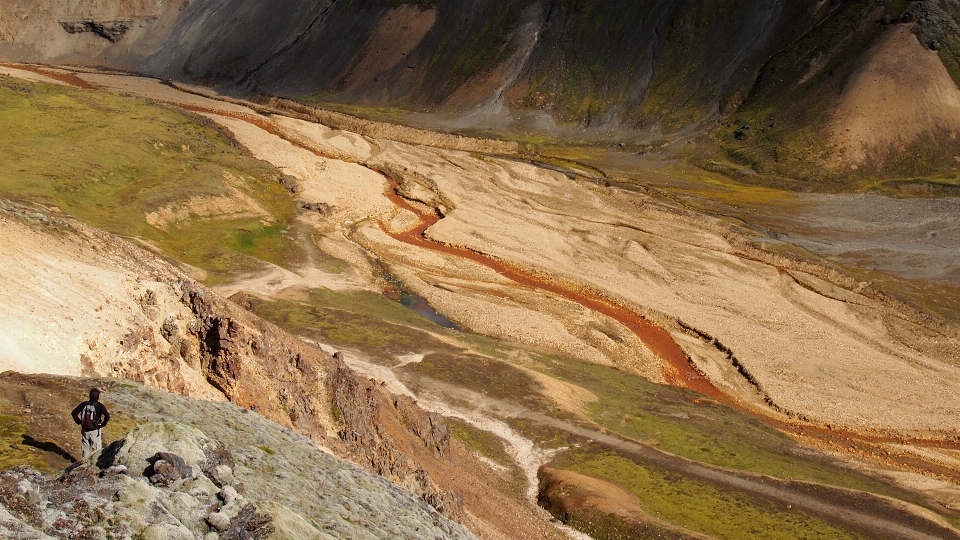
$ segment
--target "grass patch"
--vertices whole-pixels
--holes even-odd
[[[213,284],[238,271],[258,267],[258,259],[289,267],[306,261],[305,249],[285,233],[296,213],[290,195],[277,182],[280,172],[244,151],[210,120],[140,99],[101,91],[81,90],[40,83],[27,83],[0,75],[0,148],[4,148],[4,159],[0,163],[0,197],[55,206],[89,224],[117,234],[144,238],[170,257],[208,271]],[[270,218],[199,218],[193,215],[162,230],[148,224],[145,215],[163,208],[180,208],[193,198],[232,196],[237,189],[267,212]]]
[[[0,470],[7,470],[19,466],[28,466],[43,472],[55,472],[56,470],[43,456],[38,450],[24,444],[24,436],[29,433],[29,426],[22,421],[19,414],[13,414],[10,404],[4,401],[0,401]]]
[[[470,449],[482,456],[506,468],[505,474],[500,475],[503,483],[497,488],[515,500],[525,502],[525,476],[510,456],[503,440],[495,435],[454,418],[446,418],[445,420],[450,427],[454,437],[462,442]]]
[[[451,428],[453,435],[471,449],[483,456],[505,466],[512,466],[513,462],[506,449],[503,440],[491,433],[454,418],[447,418],[446,421]]]
[[[379,107],[367,106],[337,102],[328,100],[323,95],[315,95],[297,99],[305,104],[324,109],[345,114],[370,121],[383,122],[405,125],[407,116],[412,112],[404,108],[396,107]]]
[[[542,358],[537,368],[550,375],[576,384],[594,393],[600,400],[589,405],[589,415],[600,426],[631,439],[646,442],[666,451],[709,464],[765,474],[783,479],[818,482],[885,495],[925,504],[917,494],[901,489],[881,479],[844,468],[827,456],[804,448],[792,439],[768,426],[761,421],[714,402],[695,392],[652,383],[642,377],[608,367],[563,358]]]
[[[755,498],[745,494],[722,490],[710,484],[652,467],[641,465],[623,456],[594,449],[583,448],[569,451],[562,455],[555,464],[562,468],[603,479],[616,484],[636,495],[647,513],[671,523],[721,539],[805,540],[824,539],[862,539],[860,535],[849,532],[806,514]]]
[[[530,419],[519,417],[503,419],[510,427],[518,432],[524,437],[533,441],[539,446],[550,449],[557,449],[570,447],[583,442],[580,438],[564,430]]]
[[[498,399],[524,405],[536,410],[549,410],[551,403],[543,397],[541,385],[529,374],[505,362],[477,355],[461,353],[435,353],[427,356],[420,362],[406,366],[404,370],[420,374]]]
[[[432,336],[424,330],[439,331],[443,329],[403,306],[376,293],[368,291],[337,292],[325,289],[311,289],[304,300],[265,300],[250,296],[241,296],[239,301],[243,306],[265,319],[296,335],[302,335],[318,341],[346,348],[358,348],[370,354],[383,357],[428,350],[435,351],[451,351],[458,350]]]

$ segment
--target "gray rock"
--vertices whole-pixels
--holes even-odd
[[[223,464],[225,465],[218,465],[215,469],[217,475],[223,484],[228,485],[233,485],[237,483],[237,482],[234,476],[232,468],[230,466]]]
[[[310,441],[258,415],[250,414],[231,404],[197,401],[129,384],[112,387],[110,394],[118,410],[135,411],[141,424],[101,456],[102,469],[87,462],[54,481],[38,473],[24,470],[0,472],[0,482],[16,500],[6,499],[0,489],[0,538],[47,538],[60,535],[52,528],[54,522],[77,528],[101,527],[109,538],[205,538],[213,527],[221,540],[266,538],[267,531],[274,530],[273,538],[310,539],[350,538],[355,539],[434,538],[468,540],[475,538],[466,529],[439,514],[415,494],[321,450]],[[144,474],[159,463],[181,473],[189,467],[197,478],[181,478],[166,485],[152,484]],[[14,489],[19,484],[27,493],[32,486],[42,502],[25,513],[24,495]],[[423,421],[423,434],[433,434],[428,418]],[[42,501],[66,501],[48,507]],[[1,518],[5,512],[12,516],[8,523]],[[87,516],[103,516],[86,523]]]
[[[230,516],[222,512],[214,512],[207,515],[206,522],[213,528],[221,532],[226,530],[229,528],[231,520]]]
[[[228,485],[223,487],[218,496],[225,505],[229,505],[235,501],[238,496],[237,492],[233,486]]]
[[[212,446],[209,440],[201,431],[181,424],[169,422],[155,422],[141,425],[133,429],[124,439],[123,444],[116,453],[111,464],[122,465],[134,473],[145,474],[152,467],[151,460],[160,452],[177,455],[185,466],[198,467],[207,459],[203,448]]]
[[[222,540],[263,540],[270,536],[275,530],[272,524],[272,517],[265,514],[258,513],[256,507],[252,505],[246,505],[241,510],[231,521],[227,530],[221,533]]]

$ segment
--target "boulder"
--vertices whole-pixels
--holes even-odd
[[[167,486],[178,480],[195,478],[197,474],[195,469],[187,465],[183,459],[178,455],[166,452],[157,452],[153,457],[148,460],[152,465],[145,474],[153,485]]]
[[[142,474],[148,478],[156,474],[154,466],[158,455],[165,454],[176,463],[172,467],[184,472],[184,466],[198,471],[206,460],[205,449],[212,446],[211,441],[199,430],[181,424],[169,422],[159,422],[140,425],[132,430],[120,443],[120,447],[115,452],[109,465],[123,465],[133,474]],[[192,477],[192,471],[187,475],[181,475],[181,478]],[[174,473],[173,469],[164,469]]]

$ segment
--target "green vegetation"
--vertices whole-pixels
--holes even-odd
[[[504,481],[500,490],[515,499],[521,501],[525,499],[525,477],[507,451],[504,441],[492,433],[479,429],[467,423],[454,418],[447,418],[446,422],[450,426],[453,436],[462,442],[469,448],[480,455],[506,468],[509,472],[503,475]]]
[[[342,103],[326,100],[322,94],[298,99],[305,104],[345,114],[366,120],[398,124],[402,125],[406,124],[406,118],[410,111],[400,107],[376,107]]]
[[[498,463],[504,466],[513,466],[513,462],[506,449],[503,440],[489,432],[482,430],[462,421],[455,419],[448,419],[447,422],[451,428],[453,435],[467,446],[477,452],[481,455]]]
[[[639,464],[623,456],[594,449],[575,449],[564,454],[556,464],[565,469],[603,479],[616,484],[636,495],[647,513],[682,527],[704,533],[719,539],[736,539],[743,538],[777,540],[858,539],[862,537],[836,527],[812,516],[740,493],[721,490],[710,484],[652,467]],[[599,529],[600,534],[599,538],[608,537]]]
[[[230,275],[260,266],[258,259],[289,267],[304,263],[309,247],[302,247],[290,229],[295,210],[289,194],[278,184],[279,171],[247,154],[211,121],[143,100],[102,91],[80,90],[39,83],[28,83],[0,76],[0,148],[4,148],[4,159],[0,163],[0,197],[55,206],[89,224],[117,234],[142,238],[166,255],[209,272],[209,283],[221,282]],[[163,209],[187,209],[191,200],[235,197],[237,192],[251,199],[268,215],[237,218],[197,217],[191,209],[185,211],[183,220],[172,220],[163,230],[147,223],[146,214]]]
[[[428,355],[420,362],[408,365],[404,369],[483,394],[498,399],[526,405],[535,410],[549,409],[550,402],[543,397],[541,385],[528,373],[508,363],[486,357],[465,353],[434,353]]]
[[[28,466],[44,472],[53,472],[57,470],[47,462],[41,452],[34,448],[24,444],[24,437],[29,431],[28,425],[21,421],[20,415],[10,414],[11,410],[9,403],[0,400],[0,470],[6,470],[19,466]]]
[[[641,377],[609,367],[567,359],[542,357],[536,368],[550,375],[579,385],[595,394],[600,399],[589,406],[590,416],[596,423],[610,431],[684,457],[714,465],[765,474],[785,479],[818,482],[881,494],[921,503],[916,495],[876,477],[866,475],[840,465],[826,455],[805,449],[788,437],[754,418],[714,402],[698,393],[652,383]]]
[[[443,331],[440,327],[399,304],[375,292],[365,291],[338,292],[325,289],[311,289],[301,301],[287,300],[264,300],[253,297],[245,297],[240,302],[248,309],[267,320],[296,335],[301,335],[338,346],[359,348],[375,356],[388,357],[399,354],[428,350],[441,352],[458,350],[423,331]]]

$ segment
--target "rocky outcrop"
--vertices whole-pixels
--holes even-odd
[[[133,418],[139,425],[86,462],[76,464],[59,476],[44,475],[24,467],[0,473],[0,536],[23,538],[320,538],[431,538],[472,539],[470,532],[440,514],[419,497],[351,464],[322,451],[311,441],[250,411],[227,404],[197,401],[116,380],[72,381],[68,383],[101,385],[118,417]],[[31,377],[20,378],[22,385],[34,385]]]
[[[0,229],[5,230],[6,248],[23,244],[23,253],[53,252],[65,257],[57,268],[84,266],[109,276],[110,290],[96,290],[79,282],[75,292],[69,279],[59,279],[59,289],[46,291],[46,299],[57,299],[49,317],[56,320],[88,321],[92,312],[106,324],[66,329],[62,340],[88,342],[81,360],[82,374],[120,377],[195,398],[227,400],[301,434],[406,487],[452,517],[461,517],[460,495],[443,491],[410,454],[410,449],[432,449],[430,455],[444,451],[450,435],[441,418],[421,411],[415,404],[404,402],[398,409],[390,395],[379,386],[358,378],[343,362],[264,321],[188,278],[179,270],[127,242],[54,213],[5,203],[0,209]],[[21,308],[11,305],[4,315],[29,310],[37,325],[42,319],[37,303]],[[157,481],[168,482],[177,465],[163,458]],[[27,259],[17,256],[30,283],[39,272]],[[117,312],[107,317],[108,310],[86,305],[79,297],[89,297]],[[32,295],[20,295],[13,301],[20,302]],[[0,360],[8,353],[0,350]]]
[[[350,458],[375,472],[416,493],[438,510],[455,519],[463,519],[462,496],[456,492],[444,492],[416,462],[410,460],[393,435],[400,430],[411,430],[423,445],[440,458],[449,445],[450,430],[442,418],[435,414],[425,412],[410,399],[402,397],[393,399],[374,382],[361,380],[344,364],[338,354],[330,374],[333,410],[342,427],[337,435],[349,445]]]
[[[132,20],[99,21],[91,20],[83,20],[79,21],[60,21],[61,28],[71,34],[77,34],[87,32],[93,33],[103,38],[112,43],[118,42],[130,29],[132,24]]]

